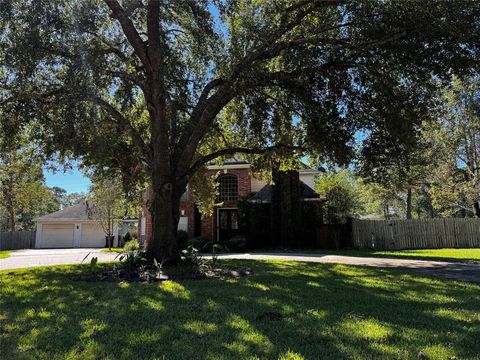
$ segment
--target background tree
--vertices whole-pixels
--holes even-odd
[[[95,220],[105,233],[106,237],[106,247],[110,248],[113,246],[114,234],[114,230],[128,214],[129,209],[125,194],[123,191],[121,183],[118,179],[109,179],[108,178],[95,180],[91,187],[91,193],[88,199],[88,207],[89,215]]]
[[[445,215],[459,215],[480,217],[480,81],[478,76],[463,80],[454,77],[450,86],[442,89],[437,121],[427,129],[426,134],[431,145],[430,154],[432,159],[436,159],[436,169],[430,176],[432,184],[431,192],[433,197],[435,207]]]
[[[66,207],[78,204],[85,201],[87,198],[87,194],[83,192],[77,192],[69,193],[64,189],[60,187],[51,187],[50,189],[53,193],[56,200],[61,207]]]
[[[351,171],[345,169],[337,172],[332,172],[319,176],[315,182],[315,191],[326,198],[325,205],[324,203],[325,217],[329,223],[340,223],[345,222],[348,217],[355,217],[361,209],[360,199],[358,195],[358,184],[354,176]]]
[[[211,159],[238,153],[269,153],[276,149],[272,107],[281,99],[294,116],[291,121],[292,128],[301,133],[295,145],[317,156],[348,161],[355,130],[386,121],[383,103],[395,99],[391,87],[414,81],[413,91],[423,90],[434,76],[441,79],[448,73],[464,74],[478,62],[479,2],[460,2],[310,1],[194,1],[172,0],[126,1],[2,0],[0,22],[2,71],[0,103],[6,111],[15,112],[24,121],[34,122],[47,153],[59,150],[100,169],[122,170],[124,183],[146,181],[152,184],[153,240],[148,243],[148,258],[178,259],[178,244],[175,238],[179,217],[179,201],[190,178]],[[9,123],[5,128],[11,133],[18,123]]]
[[[398,195],[394,189],[385,187],[377,183],[367,182],[362,179],[357,177],[357,184],[356,189],[358,198],[361,205],[361,210],[359,211],[361,215],[377,218],[382,218],[386,220],[399,216],[400,213],[405,213],[405,204],[402,199],[398,199]]]
[[[368,182],[376,183],[395,192],[399,199],[405,198],[405,218],[412,219],[413,214],[413,193],[425,185],[426,177],[431,171],[433,167],[432,159],[427,152],[429,145],[425,140],[422,133],[422,123],[430,120],[430,116],[432,105],[433,92],[426,91],[422,92],[413,90],[416,84],[407,82],[399,86],[391,86],[392,99],[387,98],[382,100],[383,113],[387,116],[384,121],[378,121],[370,129],[370,136],[362,142],[358,169],[361,177]]]
[[[17,147],[12,148],[0,140],[0,208],[4,208],[2,213],[6,216],[7,230],[14,231],[18,229],[31,229],[33,226],[33,218],[46,213],[58,210],[58,204],[55,200],[53,194],[45,184],[42,169],[43,162],[31,145],[27,143],[25,137],[18,137]]]

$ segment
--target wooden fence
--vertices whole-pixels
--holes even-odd
[[[24,249],[35,248],[35,231],[16,231],[14,232],[0,232],[0,250],[9,250]]]
[[[480,247],[480,219],[447,218],[445,219],[399,220],[386,221],[378,220],[354,220],[352,226],[353,245],[360,248],[391,249],[447,248]]]

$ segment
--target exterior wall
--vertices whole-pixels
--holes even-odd
[[[249,198],[252,192],[252,175],[250,169],[245,167],[239,168],[228,168],[221,170],[219,175],[224,174],[228,174],[237,176],[238,192],[239,200]],[[231,208],[235,209],[238,208],[238,201],[224,201],[222,205],[215,208],[212,216],[207,218],[202,219],[202,236],[203,236],[211,240],[217,240],[217,210],[223,208]],[[210,170],[207,175],[213,175],[220,171],[216,170]]]
[[[315,185],[314,180],[317,173],[304,173],[300,172],[299,177],[300,181],[301,181],[310,187],[310,188],[315,189]]]
[[[190,238],[194,236],[194,226],[195,222],[194,215],[194,207],[193,194],[191,190],[187,187],[186,193],[180,203],[180,207],[181,217],[185,217],[187,222],[187,228],[181,230],[186,230]]]
[[[237,168],[230,167],[226,169],[220,170],[216,169],[212,169],[207,172],[207,176],[218,174],[229,174],[237,176],[238,191],[239,199],[247,198],[252,194],[251,183],[251,173],[249,168],[244,166]],[[222,206],[216,207],[212,216],[201,219],[201,236],[205,237],[211,240],[216,239],[217,227],[217,208],[238,208],[238,201],[223,202]],[[186,217],[187,221],[187,230],[189,237],[193,237],[195,229],[195,208],[192,190],[187,189],[187,193],[182,200],[180,204],[180,211],[182,216]],[[150,241],[152,237],[152,218],[148,209],[152,195],[151,188],[146,193],[146,202],[140,214],[139,226],[142,230],[141,224],[143,220],[145,223],[145,241]]]

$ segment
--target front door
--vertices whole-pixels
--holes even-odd
[[[238,234],[238,209],[218,209],[218,229],[219,241],[226,241]]]

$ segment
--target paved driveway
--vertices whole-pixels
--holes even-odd
[[[69,264],[80,264],[84,259],[84,262],[89,262],[92,257],[97,257],[99,262],[104,262],[113,261],[118,254],[114,253],[101,252],[101,249],[95,248],[96,249],[83,248],[77,249],[31,249],[12,251],[9,258],[0,259],[0,270],[31,267],[38,266],[45,266]]]
[[[469,264],[450,262],[389,258],[360,257],[331,255],[301,253],[248,253],[246,254],[221,254],[218,258],[231,259],[268,260],[283,260],[307,262],[328,263],[362,266],[389,268],[396,268],[404,270],[413,271],[428,276],[435,276],[450,279],[466,281],[472,282],[480,284],[480,264]]]

